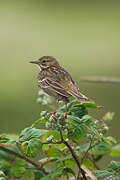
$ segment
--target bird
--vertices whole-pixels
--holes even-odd
[[[76,98],[79,101],[83,103],[87,101],[88,102],[92,102],[94,101],[88,98],[80,92],[80,90],[77,84],[72,78],[68,71],[65,70],[54,57],[50,56],[44,56],[36,60],[30,61],[30,63],[36,64],[39,66],[40,70],[39,74],[38,75],[38,87],[44,91],[46,93],[51,96],[55,97],[58,101],[63,101],[65,104],[67,109],[67,105],[69,102],[69,97],[72,96]]]

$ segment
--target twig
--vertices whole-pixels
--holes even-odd
[[[8,153],[16,156],[22,159],[23,159],[33,165],[39,170],[40,170],[46,175],[48,175],[48,173],[42,166],[42,164],[39,164],[34,161],[31,159],[19,153],[7,148],[1,144],[0,145],[0,150],[4,151]]]
[[[84,180],[87,180],[87,178],[84,171],[81,167],[81,165],[74,151],[67,141],[65,141],[63,137],[62,131],[63,130],[59,129],[61,138],[61,141],[67,146],[73,157],[76,162],[77,165],[82,175]]]
[[[92,180],[98,180],[98,178],[94,176],[94,175],[89,169],[82,165],[83,170],[85,171],[88,177]]]

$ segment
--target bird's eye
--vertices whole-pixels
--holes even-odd
[[[42,63],[46,63],[47,61],[48,60],[43,60]]]

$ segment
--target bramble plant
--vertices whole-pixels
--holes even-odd
[[[18,179],[29,180],[56,180],[60,179],[75,180],[120,180],[120,162],[111,161],[107,168],[101,170],[98,165],[98,163],[106,154],[112,156],[120,156],[120,145],[116,142],[115,138],[106,135],[109,129],[109,122],[113,119],[114,113],[107,113],[102,119],[98,120],[92,117],[88,113],[88,109],[91,108],[99,109],[98,105],[91,103],[86,103],[82,104],[75,100],[70,102],[67,106],[68,115],[66,119],[65,112],[66,114],[65,105],[61,105],[57,108],[56,115],[48,111],[41,111],[39,120],[35,121],[31,126],[24,129],[19,135],[9,134],[0,134],[0,180],[14,180]],[[51,107],[52,102],[49,97],[42,93],[39,93],[39,102],[47,109],[47,105]]]

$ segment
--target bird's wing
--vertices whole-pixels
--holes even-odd
[[[71,95],[75,97],[79,100],[82,101],[92,101],[86,97],[86,96],[81,93],[80,92],[80,91],[76,83],[74,82],[69,82],[69,87],[67,92]]]
[[[62,79],[61,84],[69,95],[73,95],[71,96],[75,97],[80,101],[93,101],[91,100],[86,97],[86,96],[81,93],[80,92],[79,88],[76,83],[75,80],[74,82],[70,74],[62,68],[61,70],[61,74],[62,72],[61,77],[62,75],[63,73],[63,75]]]
[[[48,77],[46,78],[43,80],[42,79],[41,86],[44,90],[44,88],[49,88],[53,91],[60,95],[67,97],[69,97],[69,93],[67,93],[66,89],[59,83],[54,80],[55,79],[49,78]],[[39,82],[40,84],[40,79]]]

